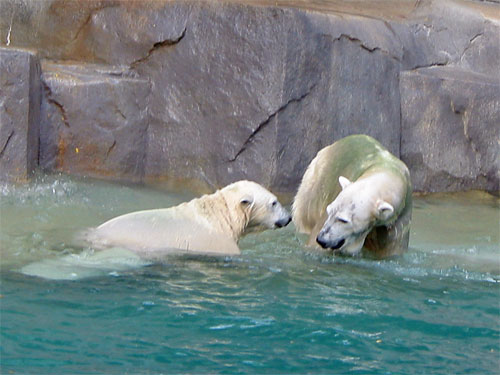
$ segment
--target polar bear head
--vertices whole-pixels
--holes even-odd
[[[233,202],[230,204],[234,207],[234,211],[241,213],[246,225],[242,234],[270,229],[280,228],[286,226],[291,220],[291,216],[281,205],[276,196],[260,185],[254,182],[243,180],[245,181],[239,181],[227,186],[220,191],[224,193],[226,200]]]
[[[329,248],[339,253],[347,255],[357,255],[361,250],[367,236],[375,226],[390,221],[394,213],[394,207],[388,202],[380,198],[379,189],[373,187],[378,184],[373,179],[359,180],[353,183],[344,177],[340,176],[339,180],[342,190],[338,195],[334,201],[327,206],[327,218],[316,239],[317,243],[324,248]]]

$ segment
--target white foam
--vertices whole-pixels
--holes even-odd
[[[151,263],[131,251],[126,249],[116,247],[100,251],[87,250],[79,254],[72,254],[57,258],[45,259],[37,262],[31,263],[21,268],[20,272],[26,275],[39,277],[54,280],[75,280],[85,278],[102,276],[111,274],[116,275],[120,272],[142,267]]]

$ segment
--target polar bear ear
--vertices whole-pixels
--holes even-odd
[[[241,205],[245,207],[252,205],[253,202],[253,198],[249,196],[244,196],[240,201]]]
[[[384,221],[390,218],[394,212],[394,208],[390,203],[383,201],[379,201],[377,204],[377,216],[379,220],[384,220]]]
[[[352,183],[350,180],[343,176],[339,176],[339,182],[343,190]]]

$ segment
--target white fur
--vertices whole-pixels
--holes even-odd
[[[404,163],[386,150],[374,139],[365,135],[352,135],[339,140],[333,144],[320,150],[311,162],[305,172],[293,203],[293,221],[298,231],[309,235],[307,246],[328,248],[338,252],[353,255],[358,254],[363,247],[372,256],[380,258],[402,253],[408,246],[411,211],[411,183],[408,169]]]
[[[343,190],[349,186],[352,182],[345,177],[343,176],[339,176],[339,182]]]
[[[324,209],[328,203],[328,192],[324,190],[322,181],[316,177],[325,174],[326,163],[323,163],[328,156],[329,148],[324,148],[318,152],[316,156],[311,162],[305,172],[299,188],[292,205],[292,213],[294,225],[299,232],[309,234],[313,232],[318,220],[325,215]]]
[[[277,200],[275,196],[257,183],[246,181],[238,181],[216,192],[170,208],[141,211],[123,215],[106,222],[90,232],[87,239],[95,246],[101,248],[120,246],[134,251],[149,259],[173,251],[178,251],[222,255],[236,255],[240,253],[237,243],[241,236],[249,232],[275,228],[288,223],[290,216]]]
[[[402,180],[394,178],[387,170],[361,177],[354,182],[347,184],[334,201],[327,206],[327,218],[318,235],[319,240],[332,244],[344,242],[336,250],[344,254],[357,255],[361,250],[368,233],[377,225],[390,225],[396,218],[394,214],[394,207],[400,207],[405,193],[405,187]]]

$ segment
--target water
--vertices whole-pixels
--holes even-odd
[[[334,258],[306,251],[291,225],[284,229],[248,236],[241,241],[242,256],[230,259],[171,257],[162,264],[146,265],[103,262],[106,266],[86,264],[90,277],[69,281],[48,280],[24,275],[18,271],[33,262],[92,253],[92,249],[74,246],[73,235],[80,230],[132,210],[169,206],[194,197],[192,193],[179,191],[167,193],[151,188],[128,186],[56,176],[41,178],[33,185],[2,189],[0,218],[1,284],[1,311],[0,372],[30,374],[139,374],[208,373],[289,374],[500,374],[500,298],[499,199],[483,194],[447,195],[415,199],[410,249],[403,257],[386,261]]]

